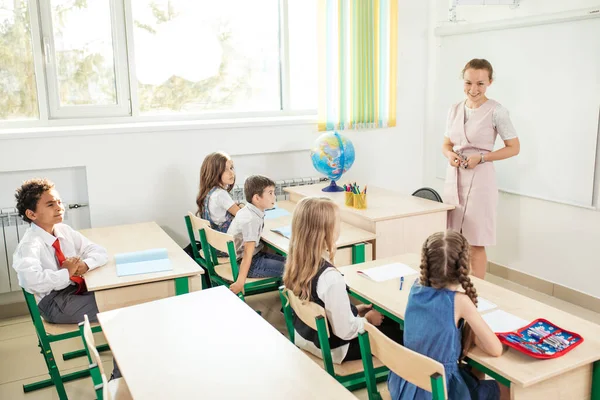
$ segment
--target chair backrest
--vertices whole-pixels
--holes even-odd
[[[374,326],[367,322],[365,322],[364,330],[368,333],[368,337],[372,354],[379,359],[382,363],[399,376],[422,389],[433,393],[437,389],[433,386],[435,378],[443,384],[443,388],[444,398],[447,398],[445,374],[444,366],[440,363],[428,357],[413,351],[395,342],[386,336]]]
[[[318,331],[317,323],[317,319],[322,318],[324,319],[327,336],[329,339],[330,334],[326,316],[325,309],[316,303],[306,300],[302,300],[295,295],[291,290],[284,288],[283,293],[294,312],[304,323],[316,331]]]
[[[231,243],[233,249],[235,252],[235,248],[233,247],[234,239],[233,235],[226,234],[213,229],[209,226],[206,226],[200,230],[204,230],[209,245],[219,251],[229,254],[229,243]]]
[[[198,249],[195,242],[196,240],[196,233],[199,233],[200,230],[211,226],[209,221],[200,218],[189,211],[186,219],[189,219],[192,229],[192,231],[190,235],[190,239],[194,253],[194,257],[200,257],[206,260],[207,258],[205,253],[203,249]]]
[[[87,315],[88,314],[84,315],[83,330],[83,334],[86,345],[92,359],[93,363],[97,364],[100,373],[104,378],[105,374],[101,358],[98,351],[96,347],[95,341],[89,320]]]
[[[433,189],[428,187],[424,187],[415,191],[412,195],[416,197],[422,198],[442,203],[443,201],[440,195]]]

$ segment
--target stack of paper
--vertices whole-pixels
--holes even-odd
[[[418,272],[413,269],[407,265],[400,263],[392,263],[394,264],[389,264],[371,268],[357,271],[358,273],[374,281],[379,282],[393,279],[405,276],[417,274]]]
[[[135,252],[116,254],[115,259],[117,275],[120,276],[126,276],[172,270],[172,266],[168,256],[167,248],[159,248],[157,249],[153,249]]]
[[[291,226],[288,225],[283,227],[271,229],[271,231],[275,232],[289,239],[291,239]]]
[[[522,319],[509,313],[499,309],[489,313],[485,314],[482,316],[484,320],[492,330],[493,332],[498,333],[511,332],[528,325],[528,321]]]

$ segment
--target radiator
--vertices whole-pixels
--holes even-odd
[[[313,185],[328,180],[327,178],[317,177],[311,177],[307,178],[296,178],[292,179],[280,180],[276,181],[275,193],[277,201],[287,200],[289,196],[284,190],[284,188],[296,186]],[[246,202],[243,186],[243,184],[236,184],[231,192],[234,201],[239,202]]]
[[[18,215],[17,211],[14,207],[0,208],[0,226],[2,230],[0,240],[0,293],[12,291],[20,289],[15,272],[11,269],[12,261],[12,257],[18,243],[29,225],[22,220]]]

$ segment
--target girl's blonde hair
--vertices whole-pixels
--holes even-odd
[[[199,192],[196,201],[198,207],[197,216],[202,217],[204,209],[204,200],[212,188],[221,186],[221,175],[225,172],[227,161],[231,160],[230,156],[223,152],[213,152],[205,157],[200,170],[200,175]],[[234,179],[234,183],[225,189],[229,192],[231,191],[235,183],[235,176]]]
[[[423,245],[420,270],[421,270],[420,281],[421,285],[437,288],[443,288],[449,285],[453,285],[460,284],[475,306],[477,306],[477,292],[469,276],[470,270],[470,245],[464,236],[460,233],[448,229],[447,231],[435,233],[428,237]],[[474,343],[474,339],[472,329],[466,323],[463,332],[463,358]]]
[[[291,228],[291,238],[283,278],[284,285],[302,300],[309,300],[312,287],[312,281],[322,264],[323,257],[328,251],[330,263],[334,258],[336,249],[335,236],[336,229],[339,219],[339,210],[337,205],[327,198],[319,197],[305,197],[297,205],[293,214]]]

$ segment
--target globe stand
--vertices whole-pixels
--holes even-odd
[[[342,192],[346,190],[342,187],[337,185],[335,180],[331,180],[331,181],[330,185],[323,188],[322,191],[325,192]]]

